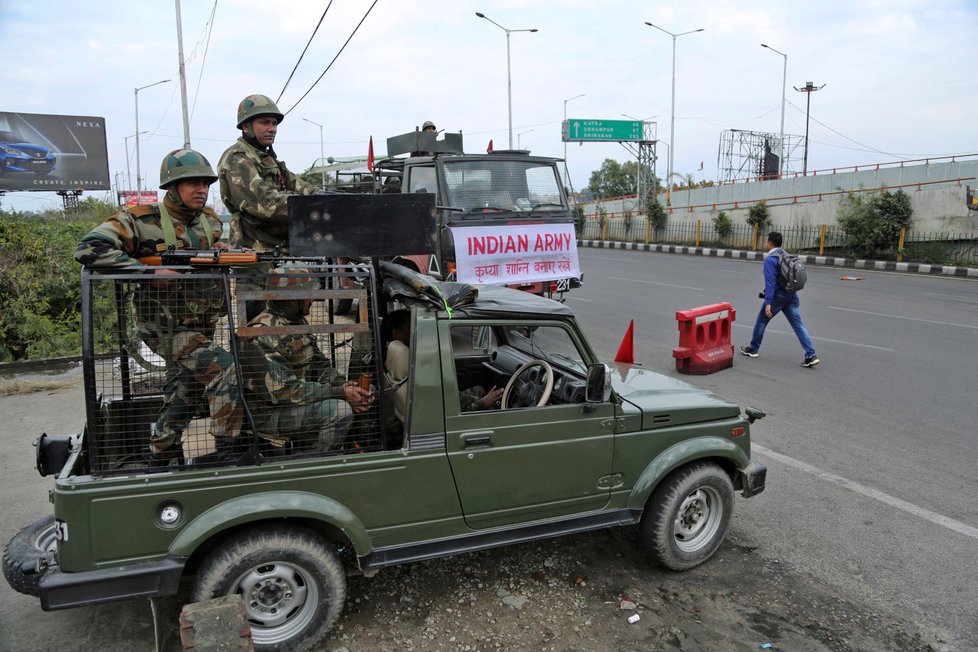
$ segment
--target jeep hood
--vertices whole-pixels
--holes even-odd
[[[623,400],[641,411],[643,429],[659,428],[736,417],[740,414],[740,406],[725,401],[709,391],[698,388],[684,381],[635,365],[610,363],[613,389]]]

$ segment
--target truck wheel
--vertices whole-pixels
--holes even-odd
[[[349,314],[352,308],[353,302],[353,298],[348,299],[340,299],[334,300],[334,315],[341,316]]]
[[[717,464],[707,462],[689,464],[673,472],[656,488],[645,507],[640,526],[640,542],[656,563],[673,570],[686,570],[706,561],[717,549],[725,536],[732,513],[734,492],[730,478]]]
[[[40,575],[37,571],[37,561],[48,556],[55,550],[57,540],[55,519],[52,514],[22,529],[8,542],[4,549],[2,563],[4,576],[8,583],[14,590],[27,595],[38,596]]]
[[[205,559],[198,572],[193,594],[194,602],[234,594],[241,595],[250,624],[255,651],[318,649],[337,621],[344,606],[346,586],[346,574],[335,553],[317,536],[310,531],[298,528],[275,527],[267,529],[243,533],[230,539],[215,550]]]

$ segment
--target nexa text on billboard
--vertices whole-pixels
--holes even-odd
[[[109,173],[104,118],[98,117],[0,112],[0,190],[9,191],[110,190]]]

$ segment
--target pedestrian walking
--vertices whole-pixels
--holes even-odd
[[[753,358],[758,357],[759,351],[768,322],[779,312],[783,312],[803,348],[805,357],[801,364],[803,367],[812,368],[820,363],[808,332],[800,315],[800,301],[797,293],[784,289],[781,279],[780,268],[781,257],[788,253],[782,248],[783,239],[781,233],[772,230],[768,235],[765,245],[766,252],[763,268],[765,288],[761,296],[763,303],[756,319],[750,344],[739,349],[743,355]]]

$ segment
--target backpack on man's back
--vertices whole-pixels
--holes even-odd
[[[794,292],[803,289],[807,281],[807,272],[805,264],[798,256],[783,250],[778,254],[779,260],[779,270],[778,285],[787,292]]]

